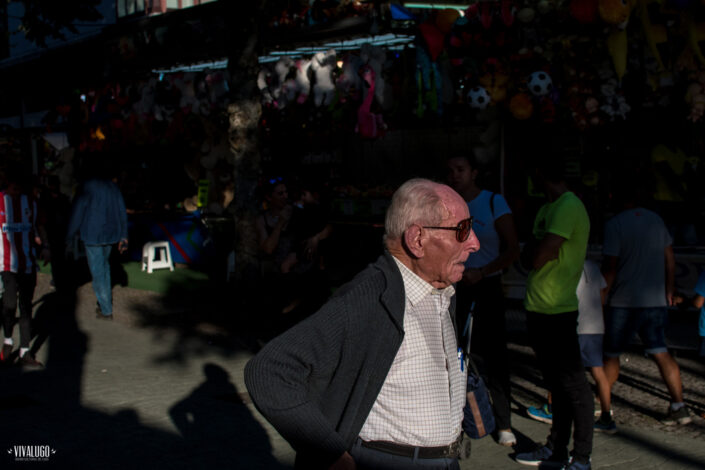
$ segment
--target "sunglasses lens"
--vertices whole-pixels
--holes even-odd
[[[472,218],[466,219],[460,222],[458,227],[457,236],[459,242],[465,242],[469,237],[471,231],[472,225]]]

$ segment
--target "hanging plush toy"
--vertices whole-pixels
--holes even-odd
[[[310,67],[313,72],[314,80],[313,90],[314,96],[314,104],[318,107],[322,105],[327,106],[332,102],[335,92],[335,87],[332,74],[336,63],[336,53],[333,48],[326,52],[319,52],[314,55]]]
[[[295,64],[296,70],[295,76],[296,92],[297,97],[295,101],[299,104],[303,104],[308,98],[310,92],[311,86],[309,75],[309,68],[311,63],[311,59],[298,59]]]
[[[385,84],[382,73],[382,69],[386,58],[386,51],[383,47],[375,46],[369,43],[366,43],[361,46],[360,53],[360,58],[363,64],[367,64],[375,71],[375,84],[374,91],[378,104],[383,107],[387,104],[385,101]],[[370,90],[368,88],[365,93]]]
[[[376,114],[371,111],[372,104],[374,99],[376,83],[376,75],[374,69],[368,64],[362,66],[361,72],[362,79],[368,88],[368,92],[362,103],[358,109],[358,122],[355,130],[364,138],[378,138],[385,127],[381,114]]]

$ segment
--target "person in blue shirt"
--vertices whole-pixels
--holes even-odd
[[[86,179],[73,202],[71,215],[66,237],[69,242],[78,236],[84,244],[88,264],[92,277],[92,284],[97,300],[96,317],[100,319],[113,319],[112,289],[109,260],[112,249],[116,244],[120,253],[126,252],[128,243],[127,214],[123,197],[118,187],[109,177],[106,164],[90,163]]]
[[[480,188],[478,181],[480,167],[472,156],[460,155],[447,159],[447,179],[450,186],[464,198],[474,219],[474,229],[480,243],[480,250],[470,254],[466,262],[463,277],[456,287],[458,300],[457,327],[460,344],[467,344],[462,340],[464,327],[470,311],[474,305],[471,351],[482,359],[480,363],[481,371],[487,378],[487,385],[492,398],[497,428],[497,443],[506,446],[514,446],[517,441],[511,429],[511,401],[510,378],[505,319],[505,301],[501,279],[502,271],[512,264],[519,256],[520,249],[512,213],[503,195]]]

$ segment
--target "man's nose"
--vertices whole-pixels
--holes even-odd
[[[466,243],[466,248],[471,252],[475,252],[479,250],[480,248],[480,243],[474,231],[472,229],[468,238],[465,243]]]

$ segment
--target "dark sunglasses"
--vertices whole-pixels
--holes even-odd
[[[451,230],[456,231],[456,238],[458,242],[462,243],[466,241],[469,237],[471,231],[472,231],[473,218],[472,216],[459,222],[456,227],[425,226],[422,228],[430,229],[434,229]]]

